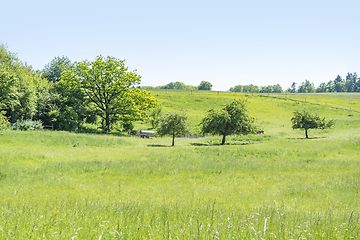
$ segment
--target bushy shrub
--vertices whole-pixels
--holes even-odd
[[[12,128],[15,130],[27,131],[28,130],[39,130],[43,129],[43,126],[41,121],[25,120],[18,120],[16,123],[12,124]]]
[[[127,122],[123,122],[122,125],[124,131],[127,132],[128,132],[134,129],[134,125],[133,122],[129,121],[125,121]]]

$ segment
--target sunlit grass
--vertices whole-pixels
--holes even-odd
[[[122,137],[47,131],[33,132],[7,131],[0,135],[0,239],[140,239],[300,239],[345,239],[359,237],[360,143],[359,114],[354,112],[349,117],[348,110],[263,96],[248,95],[249,113],[257,119],[257,124],[266,131],[266,135],[230,136],[225,146],[220,146],[221,136],[208,136],[201,138],[177,138],[175,147],[171,147],[171,137],[144,139],[133,137]],[[227,93],[175,93],[165,92],[158,95],[160,102],[168,101],[168,105],[164,104],[164,110],[187,110],[194,127],[208,109],[221,106],[239,95]],[[304,132],[292,129],[290,120],[293,111],[301,108],[309,109],[327,117],[338,119],[334,129],[309,131],[311,139],[304,139]],[[169,104],[174,101],[174,108]]]

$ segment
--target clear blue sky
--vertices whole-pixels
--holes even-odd
[[[225,91],[236,85],[252,84],[261,86],[279,83],[285,90],[294,82],[299,84],[306,79],[317,85],[335,79],[338,74],[345,78],[347,72],[360,72],[360,0],[320,1],[315,0],[289,1],[266,1],[262,0],[244,1],[198,1],[194,0],[170,1],[145,0],[119,1],[104,0],[100,1],[65,0],[59,1],[28,1],[19,0],[1,2],[0,25],[0,43],[6,44],[11,52],[15,52],[21,60],[40,70],[56,56],[67,56],[73,61],[94,60],[97,55],[110,55],[120,59],[125,59],[130,70],[137,69],[142,78],[142,85],[159,86],[177,80],[196,87],[203,80],[211,82],[214,86],[213,90]]]

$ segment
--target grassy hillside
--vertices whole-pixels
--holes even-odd
[[[185,91],[153,90],[152,93],[158,99],[162,106],[164,112],[175,110],[179,111],[183,110],[187,112],[189,123],[195,134],[199,134],[200,128],[198,125],[209,109],[214,108],[220,108],[234,100],[240,98],[246,98],[248,101],[248,111],[251,116],[255,117],[258,127],[272,134],[281,133],[297,134],[301,135],[298,130],[294,131],[291,130],[291,119],[294,111],[306,110],[311,112],[315,112],[324,117],[337,119],[337,129],[344,124],[354,124],[356,125],[360,111],[360,93],[348,93],[350,94],[338,93],[306,94],[282,94],[278,95],[272,94],[248,94],[225,92],[193,91]],[[139,125],[138,127],[149,127],[151,125]]]
[[[203,138],[176,138],[175,147],[170,147],[171,139],[167,137],[149,139],[43,131],[35,132],[8,131],[0,135],[0,239],[160,239],[293,239],[344,239],[358,237],[360,233],[360,162],[360,130],[359,95],[246,95],[230,93],[204,92],[184,92],[154,91],[153,95],[162,103],[163,111],[184,110],[188,113],[190,123],[195,134],[199,129],[198,124],[208,109],[220,107],[238,97],[248,97],[249,114],[257,119],[258,127],[265,130],[266,135],[233,136],[228,139],[228,145],[219,146],[221,139],[217,136],[207,136]],[[316,112],[321,116],[336,119],[335,129],[310,131],[310,139],[304,139],[304,133],[299,130],[292,130],[290,120],[293,111],[305,109]],[[137,127],[149,127],[148,123],[141,123]],[[350,110],[349,102],[357,103]]]

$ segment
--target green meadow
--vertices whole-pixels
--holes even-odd
[[[175,138],[175,146],[171,147],[171,137],[143,139],[133,136],[102,135],[44,131],[23,132],[19,131],[5,131],[0,136],[0,239],[351,239],[360,237],[360,94],[247,94],[217,92],[153,90],[151,94],[158,99],[164,112],[176,110],[186,110],[193,137],[200,134],[199,123],[209,109],[221,107],[237,98],[246,98],[248,102],[248,113],[255,118],[256,127],[265,131],[263,135],[229,136],[225,146],[221,146],[221,136]],[[336,121],[334,128],[325,130],[309,130],[310,139],[306,139],[303,131],[292,129],[290,120],[295,110],[306,110]],[[135,129],[151,129],[148,122],[138,122]]]

